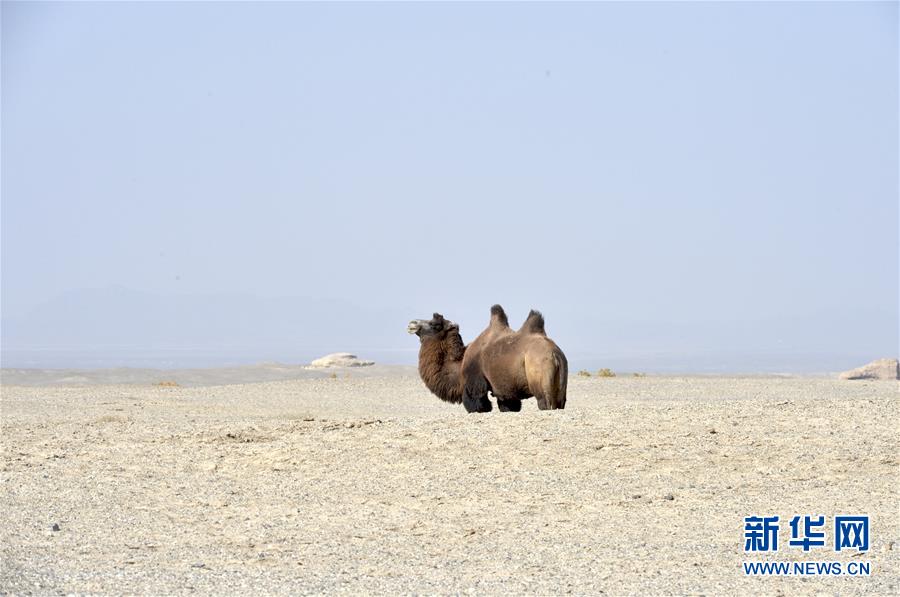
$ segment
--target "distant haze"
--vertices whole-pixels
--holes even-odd
[[[533,306],[545,312],[548,332],[569,354],[573,367],[651,371],[835,371],[898,352],[898,192],[898,3],[390,3],[2,3],[2,363],[3,367],[206,366],[274,360],[300,362],[340,349],[390,363],[414,363],[418,341],[406,334],[406,322],[438,311],[458,322],[468,342],[486,325],[491,304],[502,303],[516,326]]]

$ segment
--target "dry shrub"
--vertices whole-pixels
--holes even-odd
[[[597,376],[600,377],[616,377],[616,375],[611,369],[607,368],[602,368],[597,372]]]
[[[577,373],[578,376],[585,377],[591,377],[591,373],[585,370],[579,370]]]
[[[166,380],[165,381],[161,381],[155,384],[156,386],[161,387],[179,387],[179,385],[176,381]]]

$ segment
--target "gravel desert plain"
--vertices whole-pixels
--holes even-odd
[[[898,382],[779,377],[571,377],[566,411],[541,411],[528,399],[521,413],[466,414],[461,406],[444,404],[428,392],[412,367],[374,367],[315,374],[296,367],[274,365],[217,372],[50,373],[4,370],[2,389],[2,496],[0,594],[412,594],[900,594]],[[865,514],[872,519],[869,551],[787,548],[787,521],[794,515]],[[742,561],[870,561],[869,576],[811,577],[745,577]],[[775,554],[744,553],[744,516],[780,515],[782,548]]]

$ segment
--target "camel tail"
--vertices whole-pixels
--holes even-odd
[[[540,398],[543,398],[546,402],[546,407],[550,409],[565,409],[568,375],[568,364],[565,356],[557,346],[554,350],[546,371],[544,373],[544,381]]]
[[[568,377],[568,364],[565,355],[558,348],[554,353],[554,360],[556,365],[552,385],[554,393],[556,408],[561,409],[565,409]]]

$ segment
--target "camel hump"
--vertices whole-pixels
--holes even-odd
[[[519,331],[521,333],[546,335],[545,330],[545,324],[543,315],[539,311],[531,309],[525,321]]]
[[[491,307],[491,324],[497,323],[503,327],[509,327],[508,323],[508,319],[506,314],[504,310],[499,304],[496,304]]]

